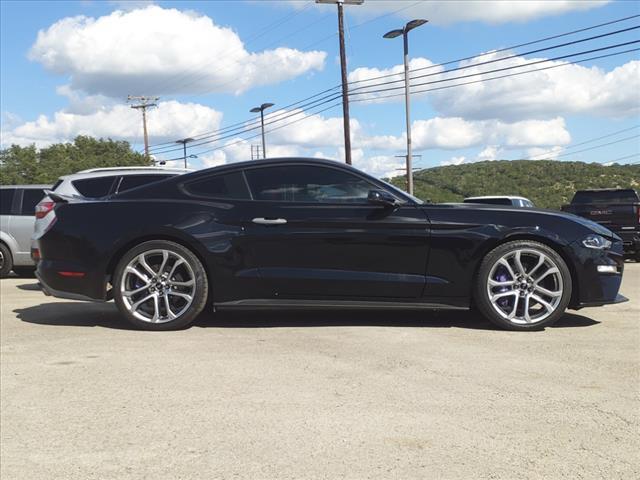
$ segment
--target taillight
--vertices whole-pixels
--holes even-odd
[[[55,202],[51,201],[42,201],[36,205],[35,210],[35,215],[36,219],[40,219],[45,217],[48,213],[54,209]]]

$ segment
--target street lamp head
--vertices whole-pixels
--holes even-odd
[[[396,29],[391,31],[390,31],[383,35],[383,39],[384,38],[390,39],[395,38],[401,35],[403,35],[404,31],[401,29]]]
[[[194,138],[189,137],[184,139],[178,140],[174,143],[185,144],[189,142],[194,141]]]
[[[273,103],[264,103],[258,107],[255,107],[250,110],[250,112],[254,113],[258,113],[261,112],[267,108],[268,108],[274,105]]]
[[[405,32],[409,32],[409,31],[422,25],[429,22],[425,19],[415,19],[408,22],[405,27]]]
[[[360,5],[364,3],[364,0],[315,0],[316,5],[317,4],[336,4],[341,3],[347,5]]]

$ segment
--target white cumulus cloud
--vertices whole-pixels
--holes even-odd
[[[40,148],[54,143],[70,141],[77,135],[85,135],[137,142],[142,141],[142,120],[139,112],[132,109],[128,105],[116,104],[107,107],[103,107],[86,114],[63,110],[56,112],[51,116],[41,115],[34,121],[27,122],[2,132],[2,146],[13,144],[26,145],[34,143]],[[180,103],[175,101],[159,102],[158,108],[148,110],[148,125],[151,132],[150,140],[152,144],[194,135],[206,128],[214,130],[219,127],[223,113],[202,105],[193,103]]]
[[[69,77],[71,87],[88,93],[122,97],[128,94],[150,94],[228,92],[240,93],[254,86],[274,84],[308,72],[323,69],[326,53],[319,51],[304,52],[284,47],[256,53],[248,51],[239,36],[232,29],[216,25],[209,17],[192,12],[151,5],[128,11],[117,10],[108,15],[97,18],[83,16],[67,17],[40,31],[29,53],[29,58],[40,63],[52,72]]]
[[[492,0],[477,1],[463,0],[405,2],[376,0],[368,1],[354,13],[359,14],[377,14],[392,13],[404,19],[425,18],[435,24],[448,24],[469,21],[478,21],[490,24],[498,24],[508,22],[523,22],[549,16],[558,15],[575,11],[581,11],[600,7],[608,3],[608,0],[524,0],[514,1]]]
[[[449,117],[463,117],[469,119],[499,118],[510,121],[535,118],[551,118],[559,115],[582,114],[611,118],[629,117],[640,114],[640,61],[632,60],[609,71],[595,66],[571,65],[564,61],[549,61],[545,58],[526,58],[518,56],[508,59],[515,53],[507,51],[480,55],[457,66],[451,65],[448,70],[459,68],[463,69],[448,72],[424,58],[413,59],[410,68],[414,70],[411,74],[412,95],[414,101],[425,97],[441,115]],[[349,74],[349,81],[358,81],[350,87],[351,100],[372,103],[404,101],[404,85],[401,64],[387,69],[359,68]],[[491,73],[485,72],[509,67],[517,67],[510,70]],[[522,72],[526,73],[504,78],[491,78]],[[554,67],[546,70],[531,71],[543,67]],[[374,85],[387,82],[396,82],[386,85]],[[391,77],[374,79],[387,74]],[[534,65],[529,64],[542,61]]]

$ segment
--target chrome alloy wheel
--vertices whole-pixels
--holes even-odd
[[[0,249],[0,270],[4,267],[5,261],[4,253]]]
[[[194,272],[185,258],[173,251],[159,249],[146,251],[135,257],[126,265],[120,286],[123,303],[130,313],[141,321],[152,323],[163,323],[171,321],[177,318],[187,310],[193,302],[196,285]]]
[[[531,249],[517,249],[502,256],[495,262],[490,271],[487,283],[487,291],[490,302],[495,311],[506,320],[516,324],[534,324],[543,321],[555,311],[560,303],[563,295],[563,282],[559,267],[549,256],[537,250]]]

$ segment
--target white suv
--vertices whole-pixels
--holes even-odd
[[[122,167],[100,168],[85,170],[69,175],[60,177],[51,189],[56,193],[67,196],[78,196],[88,198],[100,198],[185,173],[193,171],[194,170],[184,168],[148,167]],[[35,208],[36,219],[33,238],[40,236],[46,229],[50,222],[49,214],[53,209],[55,204],[50,197],[46,195]],[[39,253],[32,240],[31,257],[36,263],[39,259]]]

